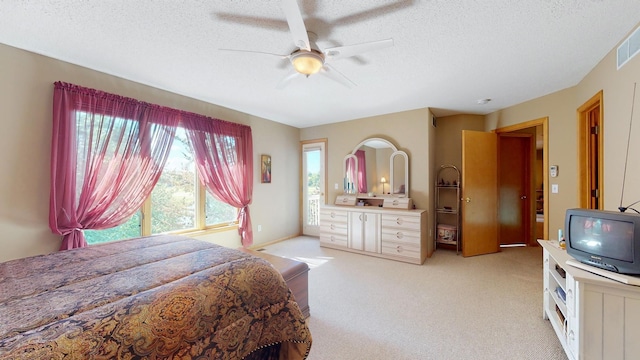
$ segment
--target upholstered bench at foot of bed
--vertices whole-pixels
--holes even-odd
[[[270,263],[280,272],[291,291],[301,311],[305,317],[310,317],[310,311],[308,303],[308,274],[309,268],[306,263],[258,251],[242,248],[240,250],[264,259]]]

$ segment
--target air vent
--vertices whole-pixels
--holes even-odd
[[[628,38],[624,40],[617,50],[617,69],[619,69],[625,64],[639,52],[640,52],[640,27],[638,27]]]

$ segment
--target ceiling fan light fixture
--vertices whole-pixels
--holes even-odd
[[[317,73],[324,65],[324,58],[322,54],[313,50],[311,51],[298,50],[291,55],[291,62],[298,73],[305,75],[311,75]]]

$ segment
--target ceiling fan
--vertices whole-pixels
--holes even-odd
[[[358,55],[366,52],[385,48],[393,46],[393,39],[387,39],[351,45],[333,47],[320,50],[316,44],[317,35],[306,29],[300,9],[296,0],[281,0],[281,6],[284,13],[295,45],[297,49],[287,55],[282,55],[256,51],[231,49],[219,49],[226,51],[235,51],[257,53],[276,56],[289,60],[292,66],[291,72],[278,83],[277,88],[283,88],[292,80],[302,76],[307,77],[319,73],[350,88],[357,85],[329,64],[334,61]]]

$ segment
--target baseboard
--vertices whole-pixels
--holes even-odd
[[[252,245],[248,247],[248,249],[253,250],[257,250],[263,247],[275,244],[284,241],[292,239],[297,237],[302,236],[302,234],[298,234],[296,235],[292,235],[274,240],[265,242],[262,242],[258,244],[252,244]]]

